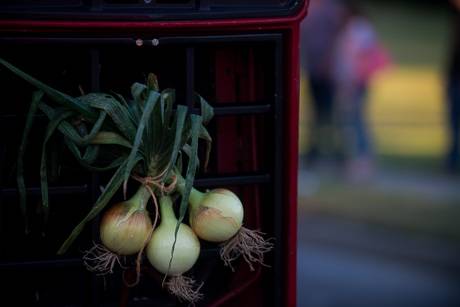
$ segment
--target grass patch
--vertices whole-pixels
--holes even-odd
[[[380,168],[388,170],[408,171],[419,172],[424,174],[424,176],[431,175],[436,175],[444,173],[444,159],[437,155],[412,156],[406,155],[380,154],[377,158],[377,162]]]
[[[309,198],[299,198],[299,209],[304,212],[313,213],[327,214],[371,224],[383,226],[419,234],[432,236],[455,241],[460,241],[460,199],[432,199],[420,196],[382,191],[370,186],[355,185],[329,182],[321,185],[317,192]]]

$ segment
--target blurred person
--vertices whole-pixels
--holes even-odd
[[[346,12],[341,31],[338,38],[334,58],[334,83],[336,90],[336,99],[337,105],[336,114],[343,140],[343,144],[346,155],[346,170],[351,179],[367,179],[374,173],[374,166],[372,145],[365,119],[365,110],[367,102],[368,87],[376,72],[389,65],[390,61],[387,51],[380,42],[372,24],[353,1],[346,1]]]
[[[335,91],[332,73],[332,67],[334,50],[344,15],[344,6],[342,0],[311,0],[309,7],[309,12],[307,18],[303,21],[301,30],[302,40],[302,66],[307,75],[312,101],[311,107],[313,112],[312,124],[310,128],[310,145],[306,157],[308,163],[317,162],[319,156],[336,152],[336,146],[334,142],[332,114]]]
[[[449,172],[458,172],[460,169],[459,145],[460,129],[460,0],[450,0],[450,6],[452,13],[453,25],[452,42],[448,65],[447,76],[447,93],[449,130],[450,136],[450,142],[447,157],[447,167]]]

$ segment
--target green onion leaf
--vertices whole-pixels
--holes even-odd
[[[23,160],[25,152],[27,147],[29,136],[30,131],[34,121],[35,115],[37,111],[38,105],[43,97],[44,93],[43,91],[37,91],[33,93],[32,101],[28,112],[21,142],[19,149],[17,163],[17,181],[19,196],[20,203],[20,207],[24,217],[25,228],[25,232],[28,233],[28,222],[26,206],[26,202],[27,198],[24,177],[24,167]]]
[[[198,94],[195,94],[195,98],[198,99],[199,103],[200,103],[202,120],[203,124],[205,125],[213,118],[214,114],[213,108],[211,106],[203,97]]]
[[[150,90],[157,91],[158,93],[159,89],[159,85],[158,80],[156,75],[152,73],[150,73],[148,74],[147,83],[147,87],[150,92]]]
[[[127,160],[126,168],[124,174],[125,184],[129,178],[131,171],[134,167],[137,162],[136,158],[138,154],[139,148],[141,144],[142,140],[143,133],[146,125],[149,120],[154,107],[159,99],[159,93],[154,91],[150,91],[147,100],[146,100],[143,114],[139,123],[134,141],[133,146]]]
[[[169,165],[167,170],[162,180],[164,183],[169,177],[170,173],[175,165],[177,158],[179,152],[181,148],[181,142],[184,125],[188,109],[187,107],[182,105],[178,105],[176,112],[177,120],[176,119],[175,133],[174,142],[169,161]]]
[[[105,171],[113,169],[118,167],[126,160],[126,156],[121,156],[117,158],[105,166],[94,166],[87,162],[89,153],[85,152],[84,156],[82,156],[80,151],[77,145],[69,138],[65,137],[64,140],[70,152],[72,153],[79,163],[81,165],[85,168],[91,171]],[[93,146],[89,146],[86,151],[90,151],[94,150]]]
[[[47,170],[46,147],[48,142],[60,123],[67,118],[74,115],[74,112],[66,109],[59,109],[56,113],[52,120],[48,124],[45,134],[45,138],[42,145],[41,164],[40,170],[42,202],[44,213],[45,223],[48,219],[49,207],[48,187],[47,174]]]
[[[124,180],[124,171],[129,160],[125,160],[120,166],[111,178],[104,190],[95,203],[93,207],[87,215],[74,229],[70,235],[63,244],[58,251],[58,254],[61,255],[66,252],[71,245],[81,232],[87,223],[100,213],[105,207],[109,202],[120,187]],[[140,161],[140,157],[137,156],[134,160],[137,162]]]
[[[97,114],[93,112],[89,106],[76,99],[53,88],[45,84],[24,72],[3,59],[0,57],[0,63],[11,71],[15,74],[36,87],[44,92],[56,102],[73,110],[79,113],[85,117],[90,120],[94,120]]]
[[[147,89],[147,86],[144,84],[139,83],[135,82],[131,87],[131,94],[134,99],[135,103],[139,104],[137,105],[142,105],[144,100],[144,93]]]
[[[117,145],[121,146],[132,149],[132,144],[120,135],[114,132],[106,131],[100,131],[91,139],[90,143],[93,144],[113,145]]]
[[[187,210],[190,193],[192,188],[196,170],[197,168],[197,160],[198,142],[199,130],[202,123],[202,119],[201,116],[190,114],[191,124],[191,157],[189,160],[185,181],[185,187],[182,192],[182,197],[179,210],[179,216],[174,235],[174,242],[171,251],[171,257],[169,262],[168,273],[173,259],[174,251],[177,239],[177,234],[179,230],[180,225],[184,218]]]
[[[104,110],[110,117],[116,126],[119,130],[129,141],[133,141],[135,137],[136,133],[136,129],[135,124],[131,120],[132,117],[128,109],[124,106],[118,101],[110,95],[98,93],[90,93],[92,94],[85,95],[84,99],[88,101],[91,106],[95,108]],[[83,99],[83,95],[81,98]]]

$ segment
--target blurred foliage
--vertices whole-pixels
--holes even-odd
[[[407,0],[403,1],[377,1],[361,0],[356,2],[358,2],[367,16],[371,19],[377,30],[384,44],[390,49],[393,56],[397,63],[401,65],[416,65],[429,66],[435,69],[443,68],[445,64],[445,59],[449,42],[450,31],[448,13],[446,6],[446,1],[411,1]]]

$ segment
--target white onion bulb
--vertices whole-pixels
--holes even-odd
[[[226,241],[232,237],[238,232],[242,225],[244,214],[243,206],[239,198],[232,192],[226,189],[216,189],[203,193],[193,188],[189,199],[190,205],[190,210],[189,221],[192,228],[198,237],[204,240],[214,242],[222,242]]]
[[[104,246],[113,252],[119,255],[131,255],[140,251],[143,247],[152,227],[152,223],[148,213],[145,207],[149,197],[148,192],[142,185],[133,197],[126,201],[115,204],[110,209],[106,211],[102,218],[100,226],[100,234],[101,240]]]
[[[197,260],[200,253],[200,244],[198,239],[190,227],[184,224],[180,224],[171,265],[168,272],[169,263],[171,258],[171,252],[174,241],[174,235],[177,223],[177,220],[173,211],[171,199],[167,196],[160,199],[161,224],[154,231],[146,250],[147,256],[150,262],[159,272],[173,276],[180,275],[192,268]]]

